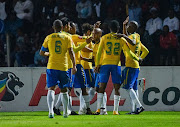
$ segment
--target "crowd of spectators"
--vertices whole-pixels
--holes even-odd
[[[39,55],[39,50],[43,42],[45,37],[49,34],[53,32],[52,26],[52,22],[56,19],[60,19],[66,17],[77,24],[77,33],[81,35],[82,33],[81,29],[81,25],[86,22],[93,24],[99,20],[102,22],[101,27],[103,35],[109,32],[108,25],[109,21],[113,19],[117,19],[121,25],[128,15],[130,20],[136,20],[139,24],[139,28],[137,32],[140,34],[142,43],[150,50],[150,53],[146,59],[143,63],[143,65],[180,65],[180,49],[179,45],[180,39],[180,30],[179,26],[180,12],[180,0],[0,0],[0,66],[7,66],[6,48],[7,48],[6,44],[7,34],[10,39],[10,53],[11,61],[10,66],[16,66],[20,67],[25,66],[33,67],[46,66],[47,58],[43,57]]]

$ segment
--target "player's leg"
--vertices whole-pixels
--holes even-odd
[[[101,106],[100,110],[101,108],[100,115],[107,115],[107,113],[108,115],[106,106],[107,100],[107,96],[106,92],[104,92],[103,101],[101,105]],[[98,94],[99,92],[99,74],[97,73],[95,73],[95,89]]]
[[[89,113],[88,112],[91,114],[90,112],[91,112],[89,107],[90,105],[89,95],[88,94],[86,90],[86,78],[84,70],[82,66],[83,65],[77,64],[77,73],[75,75],[74,86],[75,90],[77,88],[81,88],[82,94],[82,98],[80,98],[80,107],[79,114]],[[84,100],[85,103],[83,103]],[[81,97],[80,95],[79,97]],[[85,104],[85,107],[84,105]],[[88,111],[85,111],[86,110]]]
[[[71,67],[68,71],[68,75],[70,79],[70,81],[67,85],[68,91],[68,114],[73,115],[78,115],[74,110],[73,112],[72,106],[72,102],[71,91],[73,87],[74,81],[74,75],[72,75],[72,69]]]
[[[135,90],[137,90],[137,85],[136,81],[139,73],[139,69],[133,68],[127,68],[127,72],[126,75],[127,73],[126,77],[127,75],[126,79],[126,83],[124,88],[127,89],[128,89],[129,95],[131,100],[136,106],[139,110],[135,111],[136,113],[137,114],[138,114],[143,111],[144,111],[144,109],[141,104],[136,94]],[[132,110],[134,110],[134,109],[132,106]],[[133,88],[134,86],[134,90]],[[135,105],[131,105],[133,106]]]
[[[54,113],[53,109],[55,97],[55,87],[57,83],[58,79],[57,77],[57,73],[56,71],[58,70],[47,69],[46,72],[47,86],[48,88],[47,101],[48,106],[49,110],[49,118],[54,118]]]
[[[88,78],[86,74],[87,79],[87,83],[88,83],[90,88],[88,93],[89,95],[90,102],[92,100],[95,94],[95,75],[93,69],[89,69],[88,72],[89,77],[89,81],[88,82]]]
[[[60,77],[58,77],[60,82],[59,85],[58,85],[61,90],[62,95],[61,98],[63,106],[63,117],[66,118],[67,118],[68,114],[67,110],[68,102],[68,96],[67,87],[66,83],[67,85],[70,81],[69,76],[68,78],[68,73],[65,71],[59,71],[58,76]]]
[[[121,81],[121,67],[116,65],[112,65],[111,68],[111,74],[112,80],[114,87],[115,91],[114,100],[114,108],[113,113],[114,115],[118,115],[119,114],[118,111],[119,104],[120,98],[120,92],[119,92]]]
[[[104,92],[103,101],[101,105],[101,108],[100,115],[108,115],[107,110],[106,103],[107,105],[107,96],[106,92]]]
[[[107,86],[107,83],[109,79],[110,73],[110,65],[103,65],[102,67],[101,65],[99,76],[100,83],[98,84],[100,84],[97,96],[97,110],[95,114],[95,115],[99,115],[100,113],[100,109],[103,102],[103,98],[106,86]]]

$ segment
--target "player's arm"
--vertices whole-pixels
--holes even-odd
[[[98,50],[96,56],[96,61],[95,66],[96,66],[94,71],[97,73],[101,72],[100,71],[100,65],[101,67],[100,62],[101,54],[102,54],[104,46],[103,39],[103,38],[102,36],[99,47],[98,46]]]
[[[81,56],[81,60],[83,60],[89,62],[94,62],[94,56],[91,58],[86,58]]]
[[[84,41],[86,42],[81,43],[81,45],[79,46],[75,46],[73,42],[73,51],[76,53],[81,50],[88,44],[92,41],[92,37],[88,38]]]
[[[148,55],[149,51],[141,42],[141,50],[142,52],[140,57],[143,59]]]
[[[128,43],[134,46],[136,43],[136,41],[132,39],[131,39],[127,36],[124,34],[115,34],[115,37],[116,35],[119,39],[120,38],[122,37],[126,39]]]
[[[42,46],[39,54],[42,56],[49,56],[48,47],[49,37],[47,36],[44,41],[43,45]]]
[[[93,49],[86,47],[81,50],[84,52],[93,52]]]
[[[141,59],[139,58],[132,52],[127,44],[128,43],[124,40],[126,39],[122,39],[123,49],[124,52],[127,52],[128,56],[129,56],[133,59],[137,61],[139,61]]]
[[[73,50],[73,48],[70,48],[68,49],[70,58],[73,64],[73,72],[71,73],[75,74],[77,70],[76,68],[75,57]]]
[[[70,37],[67,42],[68,44],[68,49],[70,58],[73,64],[72,73],[73,74],[75,74],[77,70],[76,68],[75,57],[73,49],[73,43]]]
[[[126,26],[129,21],[129,15],[123,23],[123,34],[128,35],[127,32]]]

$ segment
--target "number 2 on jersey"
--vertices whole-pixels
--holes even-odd
[[[55,51],[57,54],[61,54],[62,51],[61,46],[62,45],[61,41],[56,41],[55,44]]]
[[[109,55],[111,55],[112,54],[112,50],[113,50],[113,54],[116,55],[119,55],[120,45],[120,43],[114,43],[114,46],[113,46],[112,42],[108,42],[106,43],[108,50],[106,50],[106,54]],[[112,48],[114,47],[114,51]]]

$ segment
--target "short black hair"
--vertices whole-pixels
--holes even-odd
[[[110,27],[111,31],[115,33],[119,31],[120,26],[118,21],[116,20],[112,20],[109,24],[109,29]]]
[[[62,21],[58,19],[56,19],[53,23],[54,28],[57,29],[62,29],[60,28],[64,25],[62,25]]]
[[[92,33],[93,29],[93,25],[92,25],[88,23],[84,23],[82,26],[82,31],[83,33],[87,33],[87,32],[89,29]]]
[[[63,26],[68,25],[69,21],[70,20],[66,17],[64,17],[61,19]]]
[[[72,27],[73,25],[77,25],[72,21],[70,21],[70,26]]]

